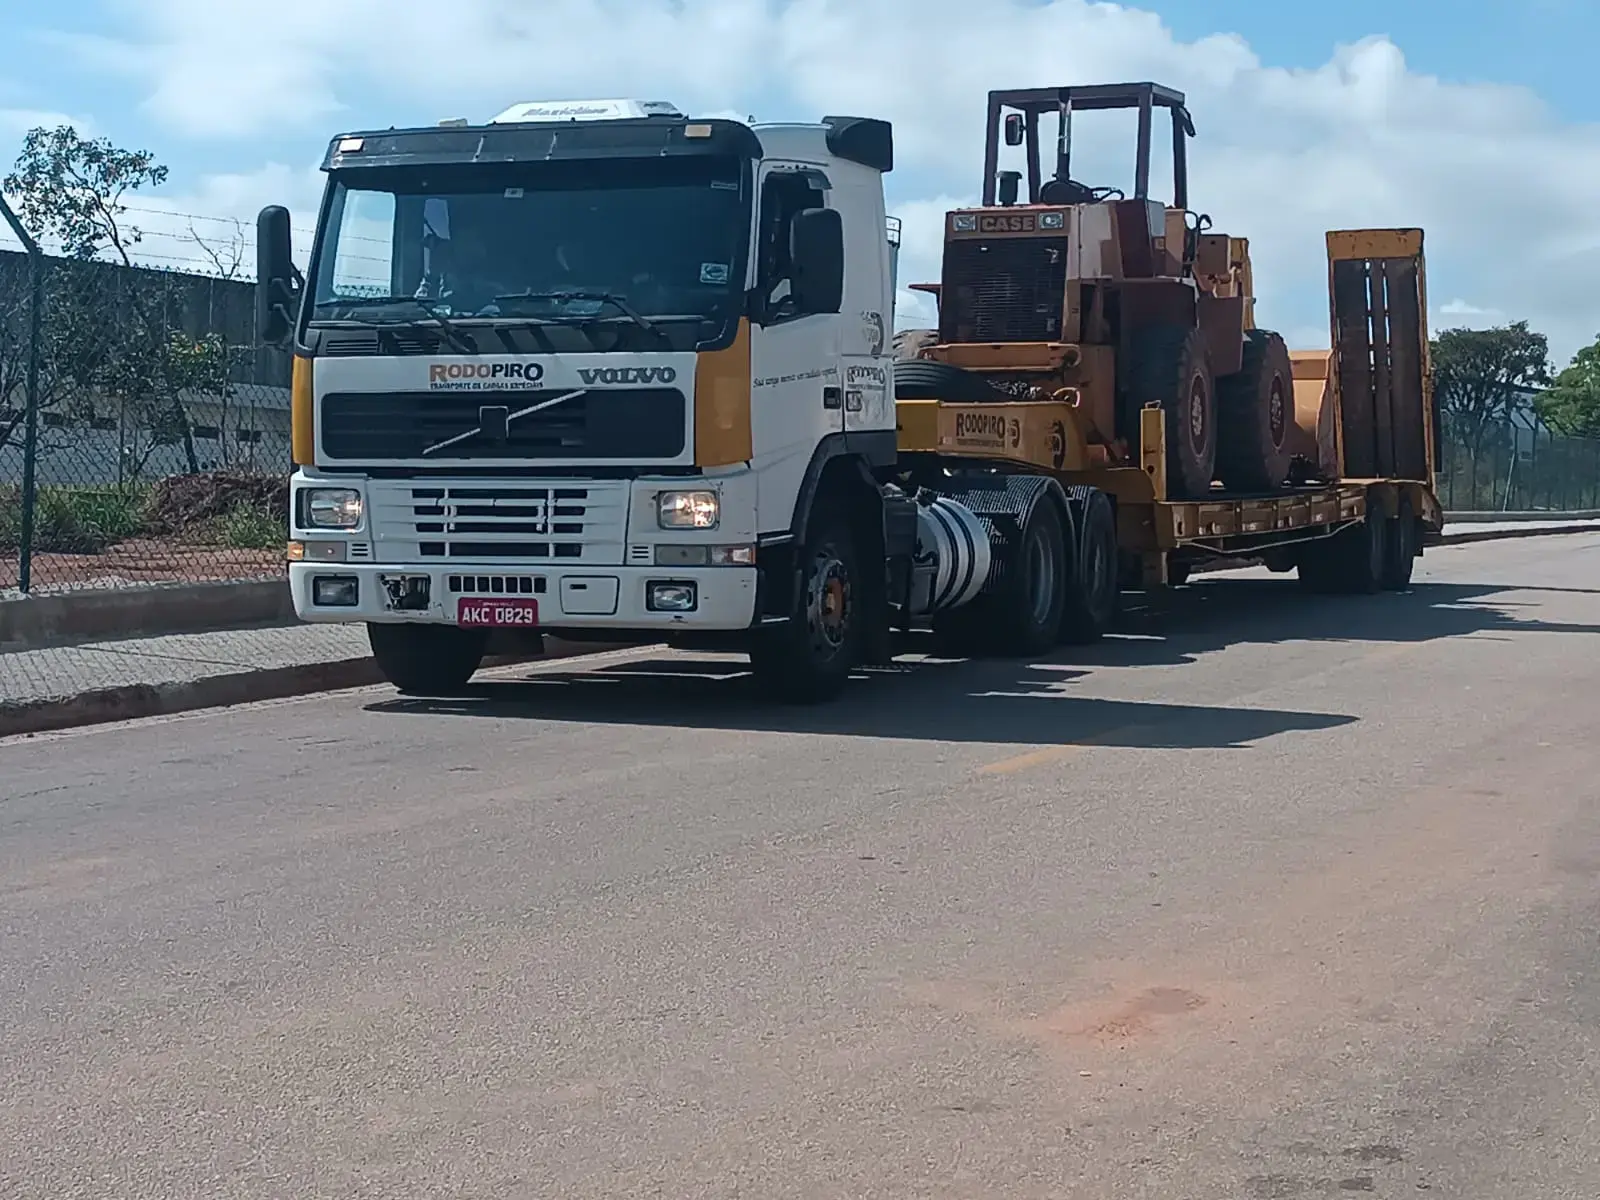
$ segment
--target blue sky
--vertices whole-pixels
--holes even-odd
[[[1600,222],[1589,198],[1600,190],[1600,124],[1583,90],[1600,26],[1597,0],[1356,0],[1298,5],[1262,0],[1143,0],[1134,14],[1072,0],[624,0],[282,0],[267,9],[222,0],[61,0],[12,15],[0,47],[0,163],[8,163],[29,114],[70,114],[121,144],[151,149],[172,169],[171,183],[152,205],[247,222],[260,203],[284,200],[308,226],[316,187],[309,170],[340,128],[430,122],[447,115],[483,117],[519,98],[649,93],[702,112],[723,109],[770,118],[814,118],[823,111],[863,111],[895,120],[902,165],[890,179],[891,201],[906,217],[912,274],[936,269],[938,212],[973,195],[982,90],[987,87],[1151,77],[1188,89],[1200,132],[1193,158],[1199,203],[1259,247],[1257,283],[1290,340],[1325,339],[1321,229],[1366,224],[1419,224],[1428,229],[1435,323],[1486,324],[1525,315],[1548,330],[1562,358],[1600,330],[1589,282],[1600,269]],[[151,219],[149,253],[196,258],[183,226]],[[1482,253],[1484,227],[1503,229],[1523,261]],[[902,49],[886,71],[880,44],[888,32]],[[935,84],[919,91],[908,68],[914,61]]]

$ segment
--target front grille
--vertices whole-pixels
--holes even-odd
[[[560,391],[348,393],[329,393],[320,402],[322,446],[330,459],[351,462],[535,459],[672,459],[682,454],[686,443],[687,400],[683,392],[674,388],[591,389],[540,410],[534,406],[558,398]]]
[[[546,593],[546,581],[543,577],[529,576],[487,575],[459,575],[453,574],[447,577],[447,590],[453,594],[470,595],[536,595]]]
[[[385,355],[397,356],[438,354],[445,345],[442,334],[433,329],[412,327],[395,327],[329,331],[321,333],[316,349],[318,354],[329,357],[363,357]]]
[[[954,240],[946,243],[940,302],[940,339],[946,343],[1061,341],[1068,243],[1065,237],[1014,237],[1010,238]]]
[[[502,483],[421,481],[372,481],[369,485],[373,529],[382,562],[490,560],[572,564],[616,564],[622,561],[629,489],[625,481]],[[509,590],[524,586],[506,576],[480,576],[474,572],[452,580],[450,590],[495,592],[494,579]]]

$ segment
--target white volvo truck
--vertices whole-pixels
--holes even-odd
[[[811,125],[689,119],[667,103],[626,101],[520,103],[486,123],[342,133],[322,164],[329,178],[305,275],[294,268],[286,209],[264,208],[258,224],[258,322],[263,341],[293,350],[289,577],[297,614],[307,621],[365,623],[379,668],[403,692],[444,695],[466,684],[496,640],[558,635],[745,652],[768,693],[801,702],[835,695],[855,666],[889,660],[893,632],[929,623],[957,653],[1035,654],[1100,636],[1115,620],[1122,585],[1165,586],[1202,561],[1253,556],[1323,592],[1406,587],[1423,532],[1439,528],[1420,229],[1329,232],[1332,351],[1251,356],[1276,336],[1253,329],[1246,243],[1203,231],[1184,204],[1184,143],[1193,131],[1180,93],[1145,83],[990,93],[984,207],[948,214],[938,330],[907,332],[895,370],[896,225],[885,214],[884,175],[893,168],[892,128],[881,120],[833,116]],[[1140,108],[1134,195],[1069,183],[1065,145],[1073,109]],[[1271,431],[1295,456],[1292,474],[1245,494],[1189,477],[1209,465],[1218,414],[1223,442]],[[1171,109],[1177,194],[1166,206],[1148,194],[1152,110]],[[1044,184],[1038,121],[1059,116],[1058,179]],[[1030,154],[1028,200],[1018,205],[1019,172],[997,170],[1002,141]],[[1213,390],[1230,371],[1226,412]]]
[[[885,213],[883,174],[892,168],[892,130],[882,121],[841,117],[806,126],[689,120],[663,102],[518,103],[486,124],[347,133],[332,140],[323,166],[329,180],[304,277],[292,265],[286,209],[264,209],[258,227],[261,334],[293,349],[290,581],[297,615],[310,622],[365,622],[379,667],[402,691],[437,694],[466,683],[498,629],[746,650],[775,694],[804,700],[832,694],[866,650],[884,656],[886,573],[863,568],[893,558],[909,571],[918,527],[916,502],[885,485],[897,461],[890,358],[897,242]],[[938,578],[948,602],[982,586],[985,551],[948,561]],[[938,532],[977,530],[974,519],[950,509]],[[879,636],[857,616],[871,607]]]

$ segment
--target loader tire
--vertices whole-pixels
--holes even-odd
[[[1216,475],[1225,487],[1234,491],[1257,492],[1275,490],[1287,479],[1291,464],[1290,431],[1294,421],[1293,375],[1289,352],[1283,339],[1275,332],[1258,329],[1247,331],[1241,370],[1216,382],[1217,443],[1216,452]]]
[[[962,404],[1004,402],[1011,400],[1011,396],[995,387],[980,375],[949,364],[923,359],[912,359],[905,361],[897,361],[893,369],[895,394],[897,399],[912,400],[939,400]]]
[[[1169,494],[1176,498],[1201,497],[1210,490],[1216,463],[1216,396],[1209,354],[1201,331],[1184,325],[1155,325],[1135,332],[1130,346],[1127,397],[1134,412],[1152,403],[1163,410],[1167,453],[1167,482]],[[1131,435],[1137,439],[1137,425]]]
[[[937,330],[929,329],[910,329],[896,332],[892,340],[892,349],[893,357],[897,362],[912,361],[920,359],[924,350],[938,343],[939,338]]]

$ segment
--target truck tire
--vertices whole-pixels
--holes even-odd
[[[1000,657],[1023,657],[1042,654],[1053,648],[1059,640],[1073,555],[1069,525],[1056,502],[1042,497],[1032,508],[1003,560],[996,564],[1001,573],[997,585],[966,605],[934,615],[933,626],[938,653],[953,657],[975,657],[990,654]]]
[[[1138,330],[1131,340],[1126,394],[1134,411],[1150,403],[1159,404],[1165,415],[1168,491],[1175,498],[1194,498],[1209,492],[1214,477],[1217,445],[1215,387],[1207,348],[1200,330],[1181,325],[1157,325]],[[1137,425],[1130,432],[1131,441],[1137,445]]]
[[[1068,493],[1074,511],[1076,534],[1072,572],[1069,577],[1059,638],[1062,644],[1087,644],[1099,639],[1113,627],[1120,611],[1120,595],[1117,533],[1114,509],[1108,496],[1097,488],[1074,486]]]
[[[893,369],[896,399],[915,400],[941,400],[959,404],[1004,402],[1011,400],[1011,396],[992,385],[982,376],[952,365],[925,359],[914,359],[906,361],[897,361]]]
[[[998,589],[979,600],[992,623],[996,653],[1010,657],[1037,655],[1047,652],[1058,643],[1073,558],[1071,530],[1056,502],[1045,496],[1035,504],[1021,528],[1014,550],[1007,558]]]
[[[1406,591],[1410,587],[1418,548],[1421,540],[1421,527],[1409,496],[1402,490],[1398,503],[1397,516],[1386,523],[1389,527],[1387,533],[1386,558],[1382,579],[1382,588],[1392,591]]]
[[[830,700],[840,694],[857,662],[861,635],[856,546],[851,524],[838,504],[815,513],[801,551],[801,585],[796,610],[785,624],[757,631],[749,657],[759,688],[766,694],[782,703],[807,704]]]
[[[1381,590],[1389,557],[1389,520],[1368,518],[1330,537],[1308,543],[1301,549],[1298,567],[1298,577],[1303,587],[1317,594],[1370,594]]]
[[[1217,446],[1216,451],[1216,475],[1228,490],[1266,492],[1278,488],[1287,479],[1291,464],[1290,431],[1294,422],[1293,367],[1285,341],[1275,332],[1257,329],[1247,332],[1240,372],[1216,381]]]
[[[459,694],[482,663],[488,640],[488,631],[441,624],[375,623],[367,624],[369,643],[374,660],[385,679],[401,693],[426,697],[442,697]]]
[[[918,360],[924,350],[938,343],[938,331],[931,329],[909,329],[894,333],[892,341],[892,357],[898,362]]]

